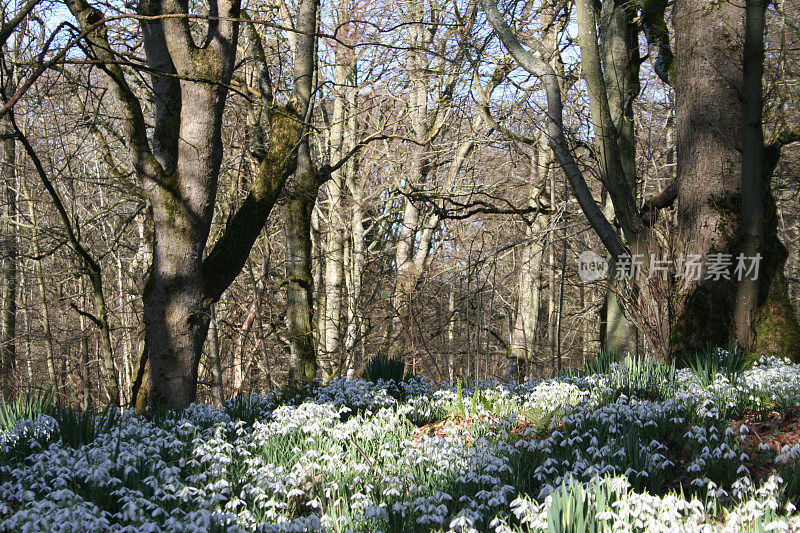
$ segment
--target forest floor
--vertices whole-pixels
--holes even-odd
[[[513,384],[482,382],[442,386],[414,377],[401,382],[353,380],[235,399],[219,407],[199,403],[182,412],[161,413],[147,418],[112,410],[89,414],[45,405],[37,414],[33,400],[3,407],[6,426],[0,433],[0,531],[441,531],[780,531],[800,529],[796,506],[800,489],[800,365],[777,359],[764,359],[744,370],[716,366],[679,370],[657,363],[628,358],[597,373]]]

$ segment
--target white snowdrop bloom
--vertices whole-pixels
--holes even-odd
[[[311,508],[314,509],[319,509],[321,505],[318,499],[314,498],[316,499],[312,499],[306,503],[306,506]]]
[[[561,401],[554,436],[528,442],[504,443],[517,421],[514,410],[525,404],[558,404],[547,395],[562,390],[590,396],[596,391],[584,393],[572,381],[530,382],[517,386],[478,382],[479,403],[463,398],[471,419],[471,428],[450,427],[443,435],[427,435],[414,446],[404,418],[410,404],[378,406],[391,386],[343,382],[316,391],[311,400],[294,406],[267,406],[264,417],[249,426],[216,410],[198,408],[160,429],[134,418],[121,428],[122,444],[117,454],[113,434],[103,436],[82,455],[55,445],[39,460],[20,468],[19,482],[0,484],[0,529],[15,529],[27,517],[51,516],[69,504],[91,519],[96,519],[100,509],[70,500],[67,491],[45,501],[41,496],[73,488],[76,480],[89,480],[112,491],[121,504],[113,520],[127,519],[139,529],[204,530],[202,515],[166,507],[167,502],[178,501],[209,513],[207,522],[225,526],[229,531],[257,529],[260,520],[264,531],[380,529],[385,516],[405,517],[412,503],[400,498],[413,498],[431,527],[450,527],[457,517],[469,517],[473,529],[512,530],[504,516],[534,530],[546,528],[546,505],[521,496],[506,481],[520,453],[538,457],[530,466],[531,475],[543,489],[540,500],[572,475],[587,481],[595,475],[630,468],[627,473],[641,481],[673,466],[673,452],[658,442],[661,423],[680,427],[684,419],[696,419],[692,411],[701,391],[655,403],[632,396],[610,405],[592,404],[573,411],[568,402]],[[626,519],[650,531],[709,530],[700,502],[632,493],[625,477],[616,477],[625,496],[614,511],[617,530],[625,530]],[[690,429],[686,444],[695,454],[698,480],[708,479],[707,465],[724,460],[738,468],[741,449],[729,439],[728,431],[702,422]],[[747,518],[778,506],[779,482],[755,488],[746,476],[732,490],[742,501],[740,516]],[[415,385],[428,405],[451,406],[456,402],[453,391]],[[294,516],[288,498],[303,498],[311,493],[308,509],[335,510],[314,519]],[[454,479],[459,486],[478,485],[467,494],[441,492],[436,479]],[[123,487],[129,475],[145,480],[145,493]],[[705,402],[702,417],[714,421],[721,404]],[[726,498],[724,489],[707,480],[708,497]],[[376,467],[353,448],[349,441],[378,444],[363,447]],[[280,438],[284,458],[263,454]],[[627,465],[618,450],[627,447],[638,462]],[[770,381],[754,374],[750,381],[754,387],[770,387]],[[623,447],[622,440],[630,437],[630,428],[639,428],[638,439]],[[364,485],[353,495],[354,480]],[[8,493],[18,507],[8,507]],[[725,524],[728,531],[737,531],[736,525]],[[309,478],[314,488],[306,489]]]
[[[774,520],[764,526],[764,531],[789,531],[789,525],[787,522],[780,520]]]
[[[473,527],[473,522],[466,514],[460,513],[457,517],[451,520],[448,527],[453,530],[459,532],[468,531]]]

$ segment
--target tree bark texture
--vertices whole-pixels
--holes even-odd
[[[678,204],[678,230],[683,244],[682,255],[696,254],[707,261],[711,253],[730,254],[734,259],[744,251],[745,231],[742,218],[743,126],[747,127],[740,98],[743,91],[742,61],[745,8],[732,2],[713,3],[690,0],[677,0],[674,9],[676,54],[675,59]],[[762,202],[764,217],[763,240],[759,246],[761,257],[758,276],[758,295],[752,322],[752,348],[755,353],[797,357],[800,353],[800,327],[789,302],[784,271],[786,249],[777,237],[777,222],[775,206],[769,186],[770,168],[764,170],[763,198],[748,198],[747,203]],[[684,278],[679,288],[676,325],[673,331],[673,355],[679,359],[710,344],[724,347],[736,338],[737,281],[735,275],[728,279],[706,279],[705,275],[699,280]],[[745,163],[751,167],[755,162],[749,158]]]
[[[98,59],[122,111],[128,148],[145,197],[149,201],[153,232],[152,263],[143,292],[145,334],[144,351],[136,367],[134,403],[139,406],[182,408],[195,401],[198,367],[209,325],[211,307],[241,270],[289,174],[294,170],[302,120],[292,106],[275,107],[267,100],[271,142],[259,159],[258,169],[247,197],[206,257],[206,248],[214,210],[222,155],[221,124],[237,47],[240,15],[240,0],[224,0],[213,3],[219,20],[209,21],[202,46],[194,42],[185,4],[174,0],[142,1],[139,12],[150,17],[141,21],[145,52],[151,75],[155,114],[152,135],[148,132],[142,107],[111,50],[102,13],[85,0],[68,0],[67,6],[84,29],[95,28],[87,37],[93,54]],[[140,396],[147,392],[147,402]]]

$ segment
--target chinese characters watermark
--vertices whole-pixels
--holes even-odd
[[[754,256],[736,255],[725,253],[711,253],[704,257],[698,254],[679,255],[674,261],[667,255],[652,255],[647,259],[641,254],[624,255],[617,258],[613,276],[614,280],[649,279],[659,276],[665,280],[671,275],[676,279],[683,279],[693,281],[710,280],[714,281],[731,280],[757,279],[762,256],[758,253]],[[593,251],[584,251],[579,256],[578,275],[583,282],[591,282],[605,278],[609,270],[608,260]]]

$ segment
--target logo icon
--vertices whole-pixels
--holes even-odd
[[[598,254],[592,251],[584,251],[579,255],[578,274],[580,279],[585,282],[591,282],[599,280],[605,277],[608,271],[609,266],[607,260]]]

